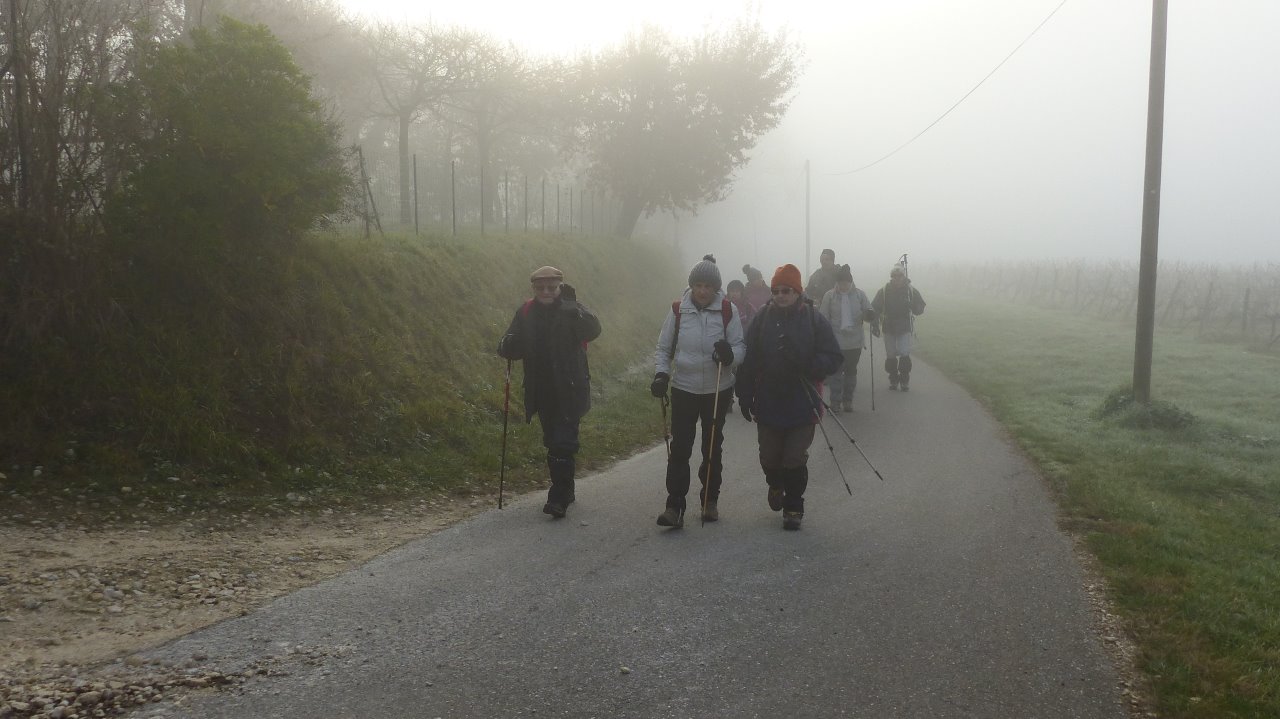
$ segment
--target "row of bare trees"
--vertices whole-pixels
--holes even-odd
[[[799,69],[799,49],[782,34],[770,34],[752,21],[709,32],[696,40],[679,40],[653,28],[636,34],[617,48],[574,58],[534,57],[511,44],[467,28],[370,24],[350,17],[332,0],[0,0],[5,6],[0,39],[0,206],[17,214],[47,242],[75,245],[102,223],[98,206],[132,169],[134,137],[147,123],[129,89],[140,47],[184,41],[190,30],[224,15],[268,26],[312,79],[314,92],[328,103],[347,143],[360,146],[375,166],[395,165],[399,223],[411,225],[412,157],[433,168],[461,166],[481,182],[479,216],[492,225],[501,213],[499,182],[508,174],[580,185],[612,197],[619,207],[612,232],[629,237],[641,216],[665,210],[691,211],[722,198],[757,138],[780,122]]]
[[[1156,315],[1158,326],[1195,331],[1201,337],[1217,339],[1244,339],[1250,345],[1273,348],[1280,342],[1280,265],[1271,263],[1242,266],[1225,266],[1163,261],[1158,268]],[[1046,260],[953,265],[930,268],[930,284],[940,289],[1001,299],[1012,307],[1031,306],[1065,309],[1098,317],[1134,318],[1136,314],[1138,269],[1135,263],[1118,261]]]

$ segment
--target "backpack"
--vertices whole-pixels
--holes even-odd
[[[669,355],[669,359],[673,358],[676,350],[681,323],[679,309],[682,300],[677,300],[672,303],[672,312],[675,318],[673,335]],[[727,326],[732,318],[732,303],[726,298],[722,300],[721,312],[723,329],[727,340]]]

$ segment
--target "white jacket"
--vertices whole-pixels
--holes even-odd
[[[686,289],[680,303],[678,317],[668,306],[654,355],[656,372],[664,372],[672,377],[670,386],[694,394],[709,394],[731,388],[734,383],[733,370],[742,363],[746,352],[744,333],[737,308],[730,302],[731,318],[727,326],[723,323],[722,305],[726,297],[723,291],[718,292],[706,308],[699,309],[693,304],[690,291]],[[734,353],[734,362],[719,371],[720,383],[716,385],[717,365],[712,359],[714,344],[722,338],[728,341]],[[677,318],[681,324],[674,355],[671,347]]]

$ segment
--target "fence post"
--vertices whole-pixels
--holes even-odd
[[[413,187],[413,208],[415,236],[419,236],[419,195],[417,165],[417,156],[415,152],[412,157]]]
[[[457,214],[456,191],[456,160],[451,160],[451,210],[452,234],[455,238],[457,235]]]
[[[481,237],[485,237],[485,225],[487,210],[485,199],[485,184],[484,163],[481,161],[479,169],[479,187],[480,233]]]
[[[1248,324],[1250,308],[1251,288],[1246,287],[1244,293],[1242,319],[1242,334],[1247,336],[1248,330]]]

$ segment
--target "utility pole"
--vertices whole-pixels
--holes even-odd
[[[1134,399],[1138,404],[1148,405],[1151,399],[1151,371],[1154,337],[1155,309],[1155,294],[1157,275],[1161,185],[1168,0],[1154,0],[1151,42],[1146,153],[1141,239],[1141,252],[1137,310],[1133,386]]]
[[[811,254],[810,245],[810,201],[811,197],[810,192],[810,161],[806,160],[804,165],[805,175],[805,271],[804,278],[809,278],[809,266]]]

